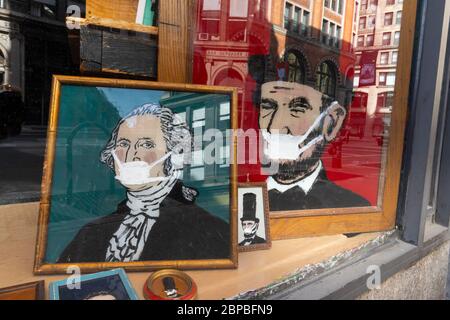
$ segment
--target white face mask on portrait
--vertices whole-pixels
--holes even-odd
[[[247,238],[251,238],[255,235],[256,235],[258,227],[258,223],[255,223],[251,226],[250,226],[243,228],[244,237]]]
[[[115,150],[113,150],[112,155],[118,167],[120,172],[120,176],[114,177],[124,185],[129,185],[129,186],[146,184],[151,183],[165,181],[169,179],[169,177],[157,177],[151,176],[151,169],[158,164],[164,161],[172,155],[172,152],[167,153],[161,158],[149,164],[149,163],[142,161],[137,161],[122,163],[115,153]]]
[[[310,141],[309,143],[301,148],[299,146],[304,143],[314,130],[318,127],[321,122],[328,114],[332,107],[339,102],[333,102],[327,110],[320,114],[315,121],[303,135],[295,136],[288,134],[274,134],[270,133],[266,130],[262,130],[262,134],[264,139],[264,155],[270,160],[296,160],[305,152],[318,143],[324,140],[323,134]]]

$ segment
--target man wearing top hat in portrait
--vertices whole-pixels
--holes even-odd
[[[238,244],[241,246],[248,246],[258,244],[262,244],[266,243],[266,240],[258,236],[257,233],[259,225],[259,218],[256,217],[256,195],[253,193],[245,193],[243,196],[243,215],[241,219],[241,223],[244,233],[244,240]]]

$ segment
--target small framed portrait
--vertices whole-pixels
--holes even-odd
[[[82,276],[78,279],[68,279],[55,282],[52,282],[49,287],[50,293],[50,300],[139,300],[137,295],[123,269],[113,269],[115,270],[106,271]]]
[[[0,289],[0,300],[45,300],[45,281],[36,281],[38,282],[33,282],[9,287]]]
[[[271,245],[269,217],[269,208],[267,186],[265,182],[260,183],[239,183],[238,188],[238,215],[239,219],[238,236],[238,247],[240,252],[258,250],[269,249]]]
[[[237,165],[234,159],[236,145],[232,131],[237,126],[236,113],[237,90],[231,88],[173,84],[142,81],[60,76],[55,76],[40,206],[39,228],[34,272],[38,274],[66,273],[68,266],[76,265],[84,272],[95,272],[115,268],[123,268],[129,271],[146,271],[164,268],[185,269],[235,268],[237,264]]]

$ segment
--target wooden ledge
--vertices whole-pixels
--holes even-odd
[[[132,31],[145,33],[153,35],[158,36],[159,32],[159,27],[141,25],[124,21],[105,18],[101,18],[93,17],[85,19],[86,18],[67,17],[66,20],[67,24],[92,25],[110,28],[114,28],[119,29]]]
[[[265,287],[293,273],[300,268],[308,265],[321,263],[340,253],[357,248],[377,237],[380,233],[370,233],[348,238],[342,235],[308,238],[278,241],[273,241],[273,246],[271,250],[239,253],[239,268],[235,270],[217,270],[191,271],[187,272],[198,285],[198,299],[206,300],[227,298],[235,296],[241,293]],[[69,277],[63,275],[49,276],[34,276],[33,271],[39,204],[35,203],[0,206],[0,288],[7,287],[23,283],[41,280],[45,280],[47,293],[49,283]],[[143,300],[143,286],[151,272],[142,273],[127,273],[139,297]]]

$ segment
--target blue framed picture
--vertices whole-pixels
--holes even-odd
[[[67,279],[50,283],[49,287],[50,295],[50,300],[139,300],[139,299],[128,278],[123,269],[115,269],[113,270],[107,271],[81,276],[77,279]]]

